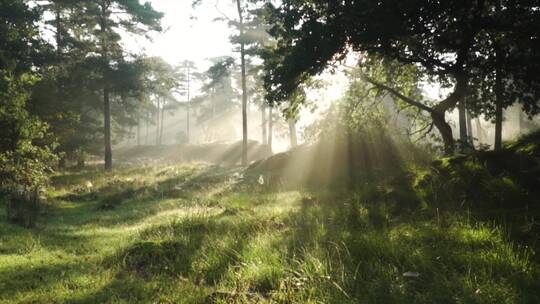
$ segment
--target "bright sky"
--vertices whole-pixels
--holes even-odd
[[[185,60],[192,60],[204,70],[209,66],[207,59],[226,55],[234,55],[232,46],[229,41],[229,37],[232,33],[226,22],[213,20],[221,15],[215,7],[216,2],[220,10],[234,17],[234,9],[230,6],[231,0],[207,0],[197,8],[193,9],[191,0],[150,0],[155,9],[165,14],[162,24],[166,32],[155,34],[152,42],[140,38],[132,48],[144,49],[149,56],[160,56],[173,65]]]

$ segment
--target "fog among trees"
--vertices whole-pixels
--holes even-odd
[[[534,303],[538,303],[540,232],[540,3],[535,0],[407,1],[207,0],[177,1],[159,0],[0,0],[0,303]]]

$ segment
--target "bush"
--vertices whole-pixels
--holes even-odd
[[[40,193],[48,180],[48,175],[56,158],[51,151],[54,144],[47,132],[48,126],[35,117],[29,114],[26,108],[26,102],[28,98],[27,89],[34,81],[29,75],[16,78],[2,73],[0,77],[0,125],[3,135],[0,139],[0,200],[3,200],[7,209],[8,220],[21,223],[28,227],[34,226],[37,215]]]

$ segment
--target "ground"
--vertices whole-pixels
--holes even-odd
[[[267,187],[264,178],[246,180],[240,168],[198,164],[170,166],[123,167],[109,174],[90,168],[83,172],[58,174],[54,177],[38,227],[30,230],[0,220],[0,303],[539,303],[540,277],[537,258],[531,248],[510,238],[503,224],[477,220],[469,213],[445,212],[430,208],[396,209],[384,202],[372,203],[361,192],[292,190]]]

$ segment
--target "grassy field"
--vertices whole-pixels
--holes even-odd
[[[363,193],[319,192],[267,189],[264,183],[244,181],[239,168],[211,166],[203,164],[119,169],[111,173],[90,170],[55,176],[49,199],[37,228],[29,230],[0,221],[0,303],[540,303],[540,272],[533,250],[510,239],[503,226],[485,221],[475,221],[470,214],[439,212],[429,208],[397,210],[384,202],[369,202]]]

